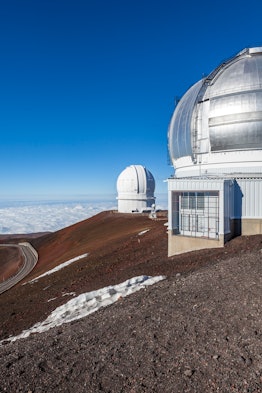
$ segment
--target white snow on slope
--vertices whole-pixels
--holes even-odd
[[[47,275],[49,275],[60,270],[74,262],[86,257],[90,254],[86,253],[71,259],[61,264],[50,270],[35,278],[31,280],[24,284],[23,285],[30,283],[30,284],[36,282],[41,278]]]
[[[148,232],[150,229],[145,229],[147,230],[144,230],[138,233],[139,237],[140,236]]]
[[[29,329],[16,336],[10,337],[8,339],[0,341],[0,344],[7,341],[12,342],[22,338],[25,338],[29,336],[33,333],[41,333],[58,326],[84,317],[100,309],[101,308],[112,304],[122,297],[125,297],[141,289],[165,279],[165,276],[157,276],[153,277],[144,275],[132,278],[118,285],[105,287],[101,289],[81,294],[77,297],[70,300],[65,304],[57,308],[49,315],[45,321],[36,324]]]

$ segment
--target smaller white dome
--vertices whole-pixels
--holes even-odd
[[[153,176],[151,172],[141,165],[131,165],[124,170],[118,177],[117,181],[118,203],[118,211],[127,213],[136,212],[141,212],[146,210],[150,210],[152,205],[155,201],[154,193],[155,189],[155,181]]]

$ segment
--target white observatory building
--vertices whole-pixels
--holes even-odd
[[[262,234],[262,46],[245,49],[220,65],[209,75],[192,86],[179,101],[172,116],[168,132],[169,153],[175,170],[174,176],[168,179],[168,252],[169,256],[197,249],[222,247],[227,240],[238,235]]]
[[[152,205],[156,204],[155,203],[154,190],[155,192],[155,181],[153,176],[151,172],[142,165],[129,165],[126,169],[122,171],[117,180],[118,204],[118,212],[125,213],[129,213],[151,211]]]

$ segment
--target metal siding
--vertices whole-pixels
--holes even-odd
[[[230,220],[232,217],[234,213],[233,208],[233,189],[232,185],[233,185],[231,181],[225,181],[224,186],[224,233],[230,233]]]
[[[240,188],[243,195],[242,200],[242,218],[262,218],[262,178],[253,179],[252,178],[248,179],[235,179]]]
[[[187,179],[180,178],[176,179],[170,179],[168,180],[169,184],[169,190],[178,191],[208,191],[223,190],[223,183],[228,180],[220,179]]]

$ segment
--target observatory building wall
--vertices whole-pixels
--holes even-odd
[[[232,229],[235,225],[231,223],[234,216],[234,181],[231,179],[224,179],[180,178],[175,178],[168,181],[168,203],[169,201],[168,212],[169,216],[168,223],[168,252],[169,256],[198,249],[223,247],[225,240],[230,239],[233,235]]]
[[[118,200],[118,212],[127,213],[133,213],[137,212],[141,213],[148,210],[152,211],[151,210],[152,204],[156,203],[155,202],[155,198],[153,198],[149,199],[145,197],[144,199],[138,199],[130,198],[132,199],[125,198],[122,194],[121,199]]]
[[[235,196],[234,200],[235,206],[235,215],[234,217],[236,222],[240,222],[240,234],[247,235],[262,234],[262,176],[258,177],[243,177],[235,179],[235,188],[234,186]]]
[[[262,234],[262,177],[221,178],[211,179],[191,178],[177,178],[169,179],[168,184],[168,200],[169,204],[168,209],[169,218],[168,235],[168,255],[170,256],[190,251],[206,248],[224,247],[225,242],[236,236],[243,235],[247,235]]]

